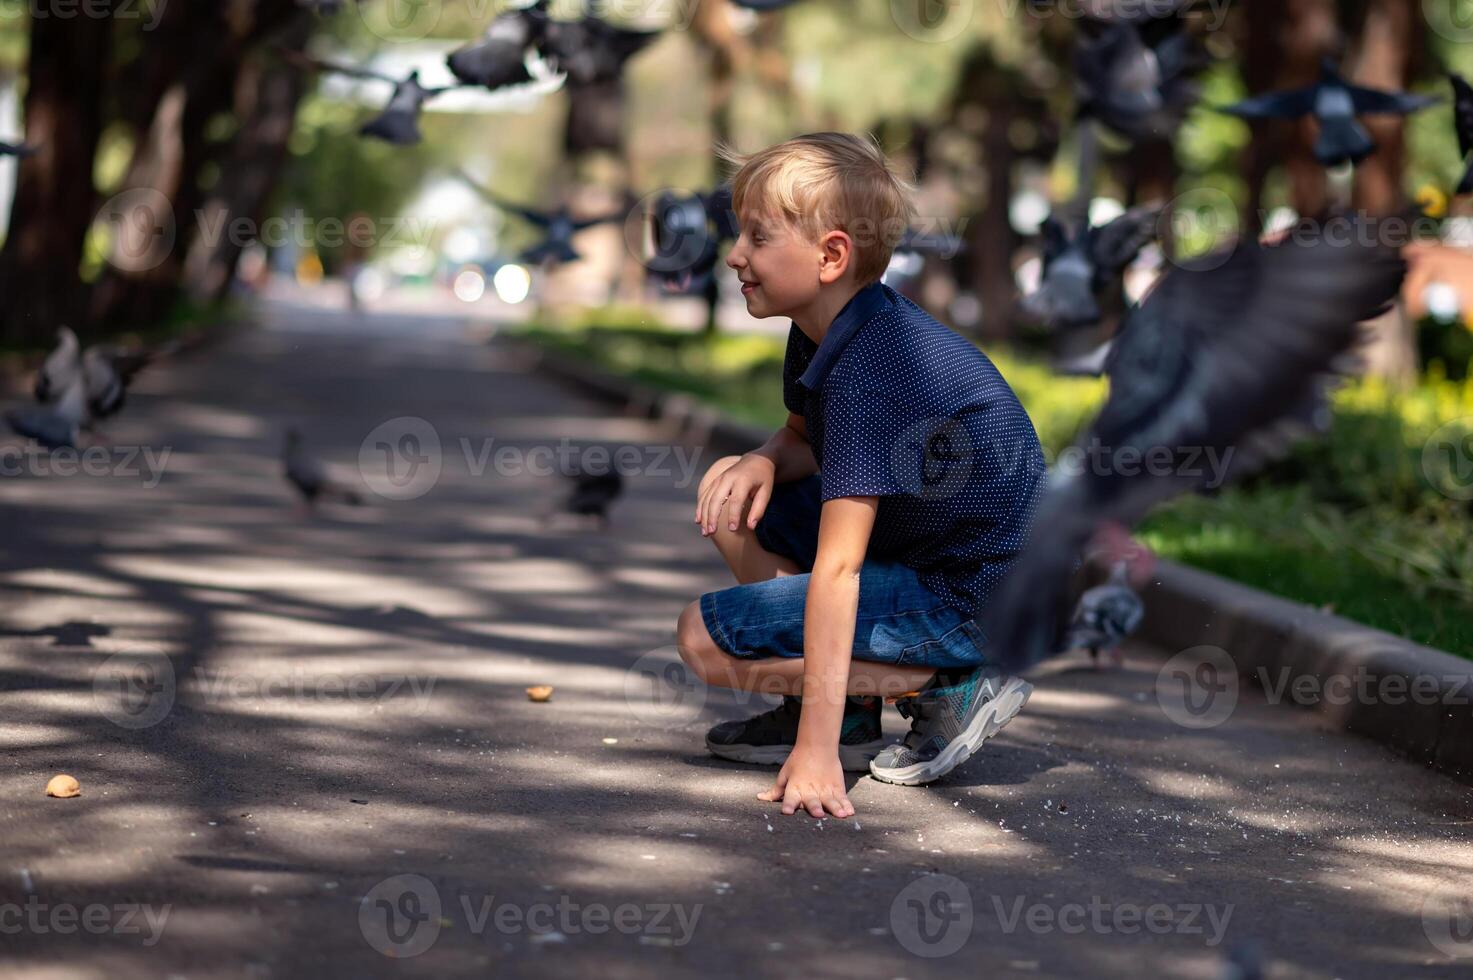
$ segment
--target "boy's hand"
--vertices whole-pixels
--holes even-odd
[[[822,818],[826,811],[834,817],[845,818],[854,815],[855,810],[846,794],[843,773],[837,751],[809,750],[797,744],[783,766],[772,788],[758,795],[758,799],[769,802],[781,801],[783,814],[792,815],[801,807],[813,817]]]
[[[701,525],[704,537],[712,534],[724,519],[730,530],[735,531],[743,509],[750,500],[746,526],[754,528],[762,515],[773,490],[776,468],[772,460],[749,452],[702,488],[694,520]]]

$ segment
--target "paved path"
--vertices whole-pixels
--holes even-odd
[[[727,584],[716,552],[689,523],[692,490],[650,424],[616,418],[539,377],[511,351],[451,318],[384,317],[355,324],[336,312],[276,306],[269,327],[175,361],[146,376],[110,435],[117,464],[131,445],[171,451],[156,486],[142,460],[137,475],[21,475],[0,479],[0,964],[6,977],[650,976],[1034,976],[1219,977],[1229,946],[1259,943],[1273,977],[1467,976],[1472,948],[1447,913],[1473,882],[1469,789],[1355,738],[1316,730],[1313,715],[1245,696],[1227,723],[1199,732],[1173,724],[1156,699],[1157,653],[1135,649],[1121,672],[1096,672],[1071,659],[1048,668],[1026,713],[947,783],[923,790],[854,782],[855,821],[792,819],[755,800],[769,772],[710,760],[699,742],[707,724],[751,710],[727,694],[659,685],[678,611],[699,592]],[[443,470],[425,495],[294,517],[275,456],[283,426],[300,423],[320,456],[352,475],[370,430],[401,416],[426,419],[442,443]],[[606,532],[540,522],[557,482],[517,469],[566,439],[570,445],[636,446],[644,467]],[[81,780],[81,799],[46,799],[41,789],[59,771]],[[550,703],[529,703],[525,686],[555,685]]]

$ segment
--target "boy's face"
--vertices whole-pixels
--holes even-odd
[[[757,318],[791,316],[813,303],[821,289],[820,270],[823,251],[817,243],[808,242],[800,230],[787,223],[783,218],[745,210],[739,217],[740,236],[729,251],[726,262],[743,282],[742,291],[749,314]]]

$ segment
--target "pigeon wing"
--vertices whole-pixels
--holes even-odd
[[[1401,92],[1393,92],[1355,86],[1347,86],[1352,98],[1356,114],[1383,114],[1406,115],[1437,104],[1442,101],[1439,97],[1424,96]]]
[[[1214,107],[1218,112],[1247,119],[1296,118],[1309,114],[1314,110],[1316,87],[1267,93],[1245,99],[1227,106]]]

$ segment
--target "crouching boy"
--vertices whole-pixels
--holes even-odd
[[[775,784],[758,798],[782,803],[783,813],[853,815],[842,771],[867,769],[876,779],[899,784],[931,783],[965,760],[1023,708],[1032,686],[987,665],[987,638],[974,618],[1024,543],[1030,519],[1045,486],[1044,457],[1031,421],[992,362],[972,344],[880,282],[900,233],[914,217],[908,189],[872,141],[843,133],[801,136],[742,159],[732,187],[741,233],[725,261],[737,274],[751,315],[791,318],[782,385],[788,423],[759,449],[715,462],[700,483],[694,520],[716,545],[740,585],[700,596],[679,617],[677,643],[684,661],[709,684],[784,694],[783,705],[745,721],[719,724],[706,735],[709,751],[728,760],[782,765]],[[888,697],[912,725],[903,742],[886,747],[881,736],[881,708]]]

